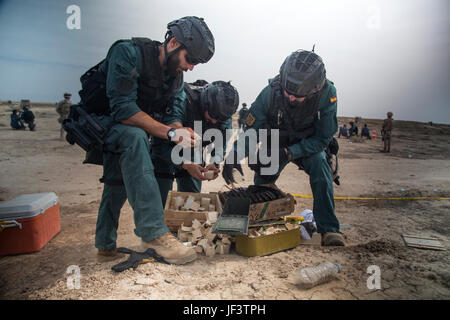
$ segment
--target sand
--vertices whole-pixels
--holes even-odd
[[[347,247],[323,247],[299,246],[291,250],[262,257],[247,258],[234,253],[209,257],[202,255],[194,262],[183,266],[167,265],[155,262],[141,265],[136,269],[117,274],[110,267],[126,257],[106,262],[97,262],[94,241],[96,218],[103,185],[98,181],[102,174],[101,166],[83,165],[84,154],[80,148],[59,139],[59,126],[54,105],[42,104],[33,108],[36,115],[37,131],[14,131],[9,128],[10,109],[5,105],[0,105],[0,200],[8,200],[25,193],[55,192],[59,198],[61,209],[61,232],[37,253],[0,257],[0,299],[311,299],[450,299],[449,237],[450,229],[450,200],[336,200],[336,212],[346,239]],[[372,197],[395,197],[433,196],[450,197],[450,126],[415,122],[396,121],[392,141],[392,150],[390,154],[381,153],[382,144],[379,134],[382,120],[363,119],[371,129],[375,127],[378,134],[376,139],[362,142],[339,138],[341,186],[335,186],[335,196]],[[325,261],[343,264],[343,269],[335,280],[308,290],[301,290],[295,286],[293,274],[300,268],[315,265]],[[291,163],[283,172],[277,184],[284,192],[311,195],[308,176]],[[117,246],[136,247],[140,240],[135,236],[132,210],[127,202],[121,213]],[[447,250],[440,251],[405,247],[401,234],[417,234],[438,237]],[[373,265],[379,266],[381,273],[381,289],[368,289],[367,282],[369,277],[368,268]],[[81,276],[79,289],[68,286],[68,266],[78,266]],[[224,180],[220,177],[204,184],[203,192],[224,190]],[[295,213],[312,208],[312,199],[297,198]],[[252,184],[253,172],[244,165],[245,181],[240,181],[241,186]],[[340,123],[348,122],[350,118],[339,118]]]

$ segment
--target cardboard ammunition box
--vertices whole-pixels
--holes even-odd
[[[262,256],[278,252],[296,247],[300,244],[300,228],[295,228],[295,229],[284,231],[269,235],[265,235],[257,237],[250,237],[242,235],[238,235],[235,239],[236,251],[237,253],[247,257]]]
[[[250,210],[249,214],[250,218],[250,224],[261,221],[277,219],[284,216],[290,215],[294,211],[296,202],[294,197],[290,194],[282,192],[277,186],[272,184],[270,185],[263,185],[269,187],[279,190],[283,196],[282,198],[276,200],[250,204]]]
[[[164,210],[164,222],[168,227],[170,231],[177,232],[182,223],[185,226],[192,226],[192,221],[195,219],[202,223],[206,222],[208,215],[207,207],[205,212],[201,212],[197,211],[187,211],[177,210],[172,207],[172,200],[174,197],[181,196],[185,201],[189,196],[193,196],[195,200],[200,202],[202,198],[211,198],[211,204],[215,204],[215,208],[219,215],[222,213],[222,205],[217,194],[218,193],[201,193],[183,192],[169,191]]]
[[[60,230],[60,214],[58,198],[52,191],[47,193],[25,194],[11,200],[0,203],[0,255],[8,255],[26,253],[38,251],[56,235]]]

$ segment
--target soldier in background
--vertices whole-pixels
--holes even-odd
[[[354,136],[352,135],[358,136],[358,126],[354,123],[356,122],[351,121],[349,122],[350,126],[349,133],[349,137]]]
[[[340,126],[338,138],[340,138],[341,134],[344,137],[348,138],[348,130],[346,124],[344,124],[341,128]]]
[[[247,104],[243,102],[241,110],[239,111],[239,115],[238,124],[240,130],[243,126],[245,122],[246,117],[248,112]]]
[[[382,140],[384,143],[384,149],[380,152],[390,152],[391,136],[391,132],[393,128],[393,113],[388,111],[387,116],[388,118],[384,120],[381,132],[382,134]]]
[[[30,110],[28,109],[30,108],[29,105],[25,105],[24,107],[23,105],[23,113],[21,114],[20,119],[24,121],[28,126],[30,130],[31,131],[35,131],[36,123],[35,125],[34,119],[35,121],[35,116],[33,112]]]
[[[13,130],[25,130],[25,127],[23,123],[20,118],[20,114],[19,116],[18,110],[14,109],[11,114],[10,116],[11,118],[10,124]]]
[[[71,95],[70,93],[64,93],[64,100],[62,100],[57,104],[56,111],[59,115],[58,121],[61,125],[60,132],[60,139],[63,140],[64,138],[64,130],[62,124],[63,120],[67,118],[69,114],[70,108],[72,102],[70,101]]]
[[[367,126],[367,124],[364,124],[364,126],[361,131],[361,138],[364,137],[368,138],[366,139],[371,139],[370,133],[370,129]]]

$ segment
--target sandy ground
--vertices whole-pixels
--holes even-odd
[[[233,253],[209,258],[203,255],[191,264],[180,266],[151,263],[117,274],[110,267],[125,258],[107,262],[97,262],[94,244],[95,224],[102,188],[98,180],[102,174],[101,166],[81,165],[84,155],[80,148],[59,140],[59,126],[54,106],[41,105],[33,109],[37,117],[37,131],[14,131],[9,128],[9,108],[4,105],[0,107],[0,200],[9,200],[21,194],[54,191],[59,198],[61,209],[61,232],[38,253],[0,257],[0,298],[5,299],[450,299],[449,241],[450,225],[448,200],[384,201],[360,200],[336,200],[336,214],[342,224],[347,246],[338,248],[301,246],[291,250],[262,257],[247,258]],[[335,187],[335,196],[389,197],[394,196],[435,196],[448,197],[450,193],[450,126],[396,121],[391,154],[380,153],[381,139],[359,142],[340,139],[341,186]],[[325,261],[340,263],[344,268],[335,281],[307,290],[301,290],[294,285],[293,273],[300,268],[314,265]],[[283,191],[298,194],[311,194],[307,175],[290,164],[282,174],[277,184]],[[132,210],[127,202],[121,213],[118,235],[118,246],[135,247],[140,241],[135,235]],[[410,248],[405,246],[400,234],[417,234],[439,237],[448,251],[438,251]],[[367,268],[375,264],[381,269],[381,290],[372,290],[367,287]],[[79,266],[81,274],[80,289],[69,289],[67,268],[72,265]],[[224,180],[220,177],[215,181],[204,184],[204,192],[224,190]],[[312,199],[297,198],[296,213],[312,208]],[[245,179],[240,185],[251,184],[253,173],[245,166]],[[367,120],[368,126],[380,130],[381,120]],[[340,122],[348,122],[349,118],[340,118]]]

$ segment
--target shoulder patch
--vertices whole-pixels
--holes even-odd
[[[253,125],[256,119],[255,118],[251,113],[248,113],[247,117],[246,118],[246,125],[250,127]]]
[[[337,97],[334,97],[330,98],[330,103],[335,103],[337,101]]]

